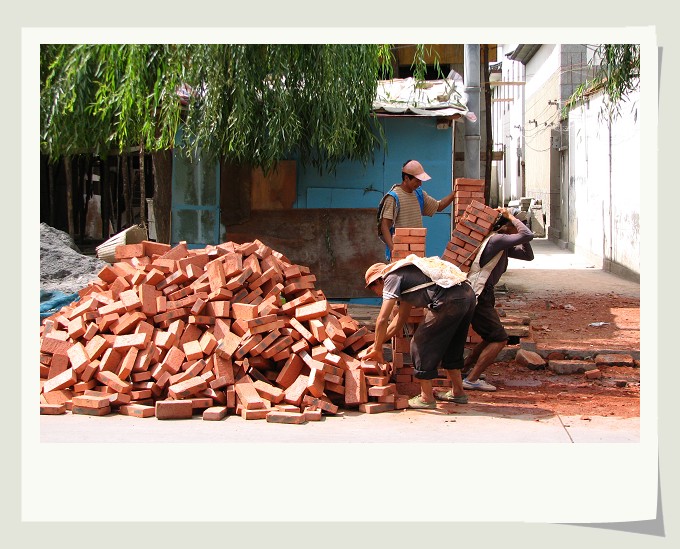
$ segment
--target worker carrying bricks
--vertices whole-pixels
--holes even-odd
[[[465,359],[463,387],[467,390],[495,391],[497,387],[485,381],[484,372],[507,343],[508,337],[495,307],[495,299],[494,288],[507,269],[509,257],[530,262],[535,257],[529,241],[533,240],[533,232],[524,224],[522,219],[526,214],[516,209],[497,208],[501,214],[491,233],[482,243],[468,274],[468,278],[477,296],[477,301],[471,323],[472,328],[482,339]]]
[[[435,199],[424,191],[421,186],[423,182],[432,179],[417,160],[407,160],[402,167],[402,182],[394,185],[383,197],[378,208],[378,235],[386,245],[386,260],[390,262],[394,246],[392,237],[395,228],[423,228],[422,216],[432,216],[437,212],[441,212],[454,201],[454,193],[452,192],[440,200]]]
[[[410,348],[415,374],[420,384],[420,393],[407,401],[410,408],[429,409],[436,407],[436,399],[463,404],[467,403],[467,396],[463,390],[461,371],[464,365],[464,348],[475,304],[474,292],[465,275],[458,267],[437,257],[423,258],[412,254],[392,264],[378,263],[369,267],[365,274],[366,287],[382,297],[382,305],[376,321],[374,342],[364,357],[384,364],[383,345],[402,329],[413,307],[427,308],[425,316],[416,329],[411,340]],[[451,390],[435,395],[433,391],[432,380],[437,377],[439,365],[446,370],[452,386]],[[398,302],[398,312],[390,323],[390,316]]]

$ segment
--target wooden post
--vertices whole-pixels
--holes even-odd
[[[66,188],[67,210],[67,222],[68,232],[71,237],[74,238],[75,232],[73,205],[73,181],[72,174],[71,157],[67,154],[64,158],[64,168]]]
[[[139,176],[140,192],[140,221],[145,227],[147,226],[146,213],[146,205],[145,172],[145,157],[144,143],[143,140],[140,144],[139,161],[139,170],[140,178]]]

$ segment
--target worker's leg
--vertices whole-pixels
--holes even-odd
[[[471,324],[474,331],[482,337],[483,341],[476,346],[466,361],[464,371],[471,368],[464,382],[465,389],[476,389],[490,391],[496,390],[494,386],[479,378],[495,360],[498,354],[506,344],[508,337],[495,308],[495,298],[493,288],[485,288],[479,296],[477,302]]]
[[[421,397],[424,402],[430,403],[435,401],[435,396],[434,398],[432,382],[430,379],[419,379],[421,393]]]
[[[498,342],[487,342],[477,360],[474,366],[466,376],[466,380],[470,382],[474,382],[478,380],[480,375],[492,364],[499,353],[504,347],[506,343],[505,341],[500,341]]]
[[[469,355],[465,358],[464,362],[464,366],[462,372],[463,375],[467,375],[471,370],[477,361],[481,353],[488,344],[486,341],[482,341],[473,347],[473,348]]]

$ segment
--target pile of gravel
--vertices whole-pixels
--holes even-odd
[[[58,291],[68,294],[73,294],[84,288],[95,279],[102,268],[109,264],[100,259],[82,254],[72,238],[66,233],[50,226],[45,223],[41,223],[40,232],[40,286],[42,291]]]

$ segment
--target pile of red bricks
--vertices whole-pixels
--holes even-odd
[[[482,242],[491,232],[494,224],[500,215],[498,211],[474,199],[467,207],[464,213],[456,224],[449,241],[441,257],[457,266],[464,272],[468,273]]]
[[[315,276],[306,268],[290,261],[258,240],[244,244],[226,243],[197,250],[188,250],[185,243],[172,246],[148,241],[116,247],[115,263],[104,267],[93,282],[79,292],[80,299],[42,321],[40,332],[41,413],[104,415],[112,413],[161,419],[191,418],[200,412],[204,420],[219,420],[229,414],[281,423],[300,423],[321,419],[321,413],[336,414],[342,406],[370,413],[407,407],[406,396],[398,395],[386,366],[362,359],[375,334],[347,315],[347,305],[328,301],[321,290],[315,289]]]

